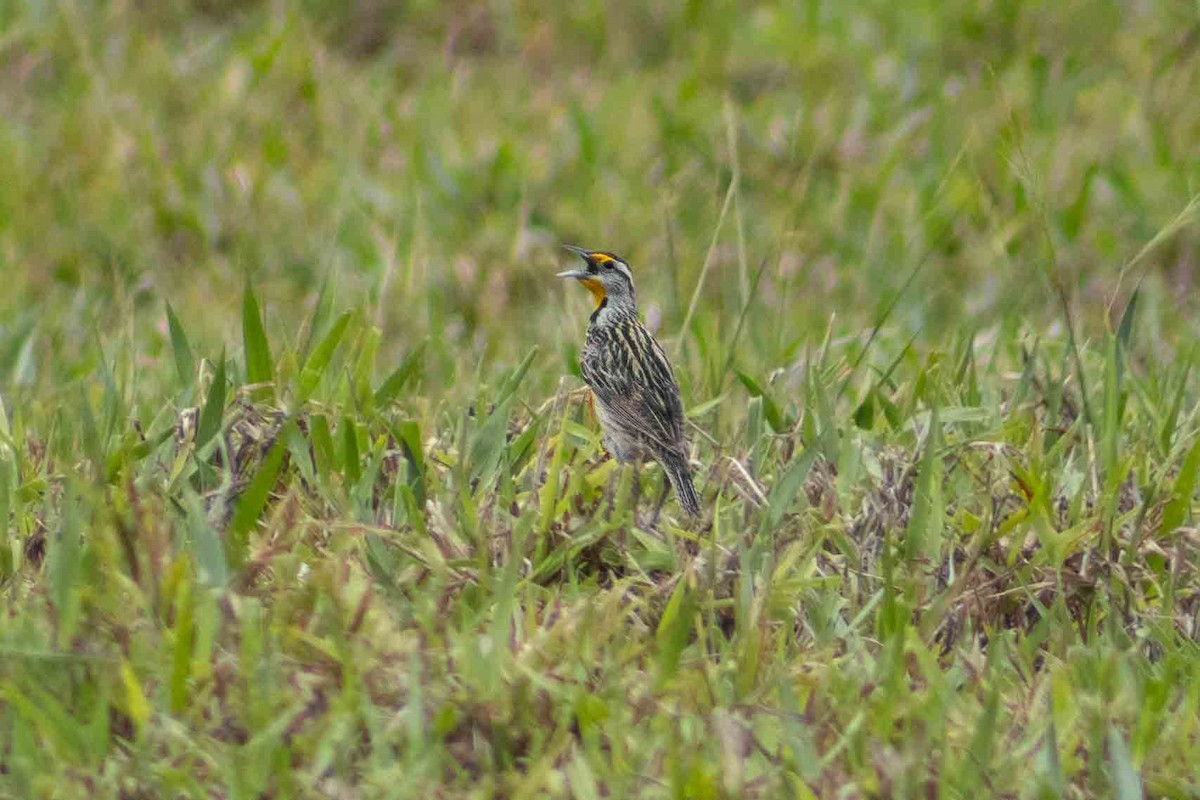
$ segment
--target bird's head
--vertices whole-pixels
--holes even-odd
[[[559,273],[557,277],[577,279],[590,292],[595,299],[598,309],[607,305],[614,308],[626,307],[635,308],[634,291],[632,275],[628,265],[622,258],[606,251],[593,251],[571,245],[564,245],[565,249],[580,256],[585,262],[585,268],[564,271]]]

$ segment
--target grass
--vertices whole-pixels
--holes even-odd
[[[585,3],[76,2],[0,4],[0,521],[0,796],[17,798],[598,797],[1189,797],[1200,793],[1200,583],[1193,509],[1200,466],[1195,297],[1200,131],[1196,8],[1186,3]],[[644,313],[678,364],[706,518],[689,526],[672,499],[655,527],[647,519],[662,473],[650,468],[636,509],[630,473],[615,468],[576,389],[587,296],[555,280],[563,241],[617,250],[632,261]]]

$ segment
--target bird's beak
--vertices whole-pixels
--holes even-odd
[[[588,270],[567,270],[557,274],[557,277],[564,278],[572,278],[580,280],[590,277]],[[580,247],[572,245],[563,245],[564,249],[578,255],[590,264],[590,251]]]

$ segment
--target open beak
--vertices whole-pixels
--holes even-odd
[[[590,273],[586,270],[569,270],[557,273],[557,277],[566,278],[583,279],[589,277]],[[578,255],[590,264],[590,251],[583,248],[572,245],[563,245],[565,249]]]

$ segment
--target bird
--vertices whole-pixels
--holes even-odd
[[[595,410],[602,429],[605,449],[620,463],[636,465],[651,458],[660,463],[684,511],[696,518],[701,512],[688,461],[688,444],[683,431],[684,415],[678,384],[666,352],[639,320],[632,274],[628,262],[610,251],[591,250],[567,244],[565,249],[582,257],[586,267],[560,272],[557,277],[576,280],[591,293],[596,304],[590,318],[580,362],[581,375],[593,394]]]

